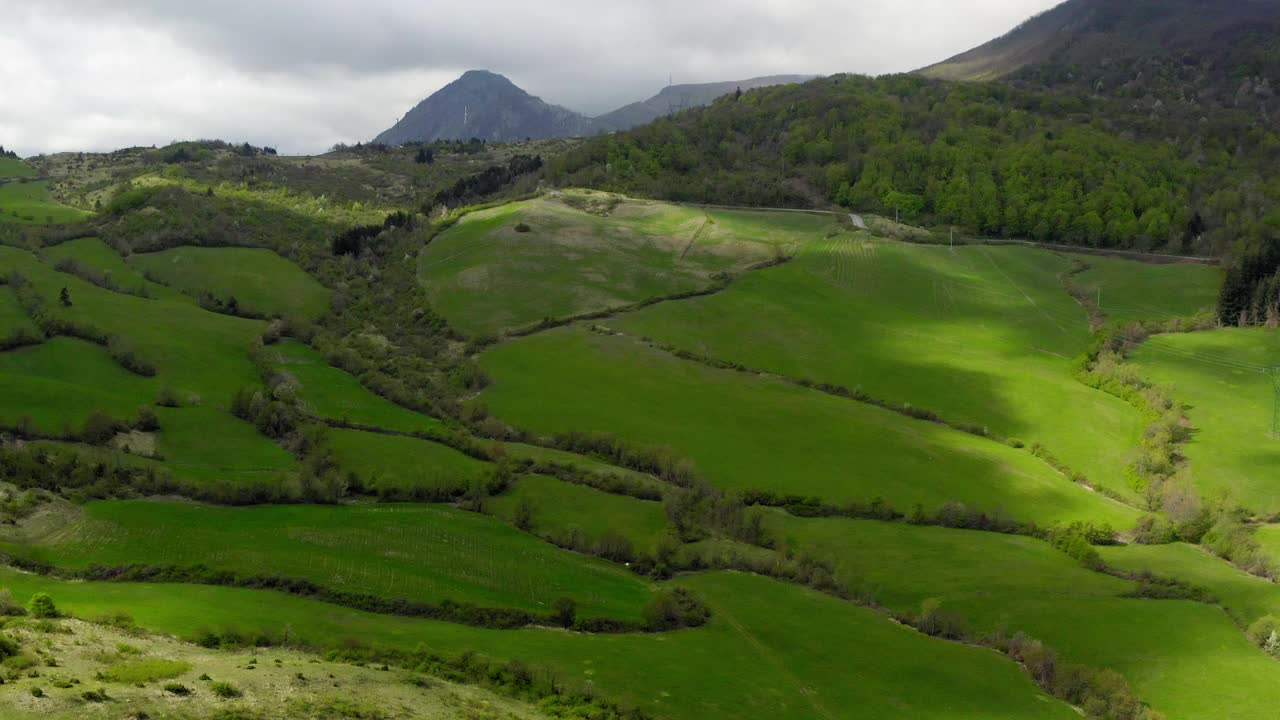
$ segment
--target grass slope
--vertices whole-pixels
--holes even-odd
[[[0,284],[0,340],[11,338],[23,333],[36,334],[37,330],[25,311],[18,303],[16,295],[12,289]]]
[[[178,299],[181,295],[166,287],[149,281],[140,273],[126,262],[116,251],[97,238],[80,238],[46,248],[41,251],[41,256],[48,265],[55,266],[61,259],[70,258],[91,268],[101,271],[113,281],[130,291],[144,290],[149,294],[171,300]]]
[[[1181,543],[1154,546],[1134,545],[1100,548],[1103,559],[1111,566],[1131,572],[1150,571],[1160,576],[1175,578],[1208,590],[1222,604],[1237,623],[1245,627],[1262,616],[1272,614],[1280,616],[1280,586],[1261,578],[1244,573],[1223,560],[1214,557],[1200,547]]]
[[[53,667],[41,667],[32,678],[21,674],[0,686],[0,713],[8,720],[103,720],[130,717],[205,719],[234,717],[282,720],[316,720],[320,718],[377,718],[381,720],[450,720],[463,717],[479,720],[529,720],[546,717],[530,707],[476,687],[455,684],[436,677],[422,684],[414,675],[321,660],[298,650],[263,648],[231,652],[207,649],[176,640],[73,620],[55,621],[52,632],[24,619],[10,623],[3,634],[21,643],[25,659],[39,657]],[[228,683],[242,693],[237,699],[221,699],[212,692],[212,681]],[[105,703],[86,703],[80,694],[89,689],[104,689],[111,700]],[[185,686],[191,693],[180,697],[162,690],[171,681]],[[157,673],[168,675],[167,679],[156,678]]]
[[[1131,358],[1145,376],[1158,383],[1172,385],[1174,398],[1190,407],[1187,413],[1196,433],[1184,449],[1195,484],[1206,497],[1225,497],[1263,514],[1280,512],[1280,442],[1272,436],[1273,393],[1271,380],[1265,373],[1269,367],[1280,365],[1280,335],[1264,329],[1226,329],[1207,332],[1154,336],[1134,351]]]
[[[252,575],[279,575],[303,578],[337,589],[431,602],[446,600],[547,612],[559,596],[574,597],[582,615],[638,619],[649,594],[645,581],[619,566],[558,549],[495,520],[442,505],[310,506],[272,506],[233,508],[177,502],[107,501],[87,504],[82,513],[54,510],[31,524],[31,544],[15,544],[10,547],[61,567],[82,568],[92,564],[113,566],[134,563],[188,566],[200,565]]]
[[[35,169],[20,160],[11,158],[0,158],[0,179],[32,177],[37,174]]]
[[[490,500],[485,511],[508,520],[514,520],[517,508],[523,503],[532,511],[532,532],[557,538],[572,538],[579,535],[587,544],[594,544],[610,531],[628,539],[636,551],[651,553],[666,526],[666,518],[662,503],[609,494],[592,488],[570,484],[551,478],[535,475],[522,477],[508,493]]]
[[[1223,272],[1220,267],[1201,264],[1150,264],[1104,257],[1091,257],[1083,260],[1090,268],[1074,277],[1076,284],[1091,297],[1102,300],[1101,308],[1109,319],[1124,321],[1159,321],[1191,316],[1216,308]]]
[[[81,340],[58,337],[34,346],[28,346],[0,354],[0,418],[8,425],[16,425],[20,417],[31,416],[38,430],[52,434],[62,433],[67,427],[78,431],[87,418],[98,410],[118,419],[130,420],[136,416],[139,406],[151,404],[155,399],[160,387],[155,379],[141,377],[122,368],[103,348]]]
[[[750,213],[709,215],[698,209],[643,201],[623,201],[606,217],[585,212],[569,203],[604,202],[599,194],[575,193],[508,205],[468,215],[453,228],[436,238],[419,257],[419,276],[440,312],[454,325],[470,335],[486,335],[534,324],[547,317],[562,317],[635,302],[646,298],[694,290],[707,286],[713,273],[739,270],[775,255],[792,237],[771,232],[771,225]],[[814,230],[832,221],[814,216],[797,216],[786,221]],[[515,231],[521,222],[530,228],[529,233]]]
[[[187,396],[196,396],[206,402],[225,406],[239,388],[260,382],[248,354],[250,344],[266,327],[266,323],[207,312],[185,299],[141,298],[104,290],[73,276],[56,272],[33,255],[13,248],[0,247],[0,265],[17,270],[27,277],[54,313],[76,322],[89,324],[107,333],[121,337],[137,352],[154,364],[163,383]],[[72,307],[62,308],[58,302],[61,287],[67,287],[73,303]]]
[[[1127,599],[1118,596],[1133,586],[1127,581],[1088,571],[1047,544],[1027,538],[886,523],[784,518],[783,533],[792,549],[805,549],[836,561],[839,575],[874,592],[878,602],[896,611],[917,612],[925,600],[934,598],[976,630],[1023,631],[1055,648],[1066,660],[1121,672],[1141,697],[1171,720],[1192,720],[1200,718],[1268,718],[1280,701],[1280,664],[1249,643],[1243,633],[1219,607],[1188,601]]]
[[[1043,443],[1064,462],[1093,481],[1118,491],[1127,490],[1121,469],[1139,437],[1140,418],[1126,403],[1077,383],[1071,375],[1071,360],[1088,345],[1090,337],[1086,314],[1062,288],[1060,276],[1071,267],[1069,259],[1045,251],[1012,247],[927,247],[880,240],[864,234],[845,233],[807,245],[799,257],[788,265],[746,275],[720,295],[655,306],[608,322],[611,327],[712,357],[790,376],[861,388],[873,397],[934,410],[946,418],[985,427],[1002,436]]]
[[[680,580],[707,599],[715,614],[707,627],[672,634],[633,636],[580,635],[546,630],[489,631],[441,623],[372,615],[273,593],[222,588],[61,582],[0,569],[0,584],[23,598],[38,590],[51,592],[61,607],[85,616],[126,610],[147,628],[191,638],[202,628],[231,627],[267,631],[275,637],[288,624],[296,636],[327,648],[351,638],[373,645],[411,649],[420,644],[436,653],[457,654],[470,649],[498,659],[523,658],[554,670],[568,687],[589,687],[612,699],[629,703],[669,720],[796,720],[818,718],[953,720],[957,718],[1070,720],[1075,712],[1040,693],[1018,667],[993,652],[934,640],[896,625],[880,615],[807,590],[748,575],[719,572]]]
[[[401,490],[465,487],[489,475],[491,464],[473,458],[445,445],[415,438],[359,431],[334,429],[328,432],[328,444],[337,460],[344,469],[355,473],[366,488],[376,490],[396,489]]]
[[[330,366],[318,352],[297,341],[286,340],[269,347],[268,352],[277,369],[287,372],[297,379],[301,386],[301,396],[311,412],[320,417],[402,432],[441,430],[445,424],[434,418],[406,409],[371,392],[349,373]]]
[[[57,203],[50,197],[47,180],[34,182],[9,182],[0,184],[0,220],[28,224],[59,224],[75,222],[88,218],[91,213]]]
[[[931,509],[952,500],[993,511],[1001,509],[1016,518],[1044,523],[1089,518],[1127,527],[1135,516],[1131,510],[1075,486],[1024,451],[880,409],[780,382],[711,368],[677,359],[626,338],[563,328],[495,347],[480,358],[495,383],[481,396],[496,416],[542,433],[581,430],[609,431],[635,442],[668,446],[694,461],[703,474],[725,489],[763,489],[822,497],[833,501],[882,499],[907,512],[918,502]]]
[[[315,320],[328,309],[329,292],[313,278],[291,262],[269,250],[249,248],[224,248],[180,247],[160,252],[132,255],[129,262],[150,276],[193,294],[208,293],[225,302],[234,296],[243,310],[258,315],[283,315]]]

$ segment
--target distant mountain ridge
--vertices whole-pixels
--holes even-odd
[[[443,140],[479,138],[488,141],[510,141],[591,135],[627,129],[645,124],[677,110],[705,105],[740,88],[744,91],[767,86],[805,82],[816,75],[785,75],[755,78],[739,81],[669,86],[647,100],[630,104],[599,117],[593,118],[532,96],[501,75],[483,70],[472,70],[422,101],[393,126],[376,137],[373,142],[392,145]]]
[[[1070,0],[1029,19],[1007,34],[918,72],[924,76],[946,80],[999,80],[1030,89],[1067,90],[1127,98],[1170,107],[1171,102],[1192,109],[1209,106],[1249,109],[1272,124],[1276,119],[1272,86],[1280,77],[1280,0]]]

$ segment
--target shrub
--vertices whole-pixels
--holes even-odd
[[[27,609],[32,616],[36,618],[58,618],[60,614],[51,598],[48,594],[42,592],[34,594],[28,603]]]
[[[165,684],[164,688],[165,691],[171,694],[179,696],[188,696],[192,694],[192,690],[188,687],[180,683],[173,682]]]
[[[81,439],[85,442],[92,445],[104,445],[110,442],[115,436],[119,428],[119,424],[107,414],[99,411],[94,413],[85,421],[81,433]]]
[[[222,681],[217,681],[210,684],[210,690],[218,697],[226,699],[242,697],[242,692],[232,684]]]
[[[45,695],[43,691],[40,687],[33,687],[29,690],[31,695],[36,698],[41,698]]]
[[[532,228],[526,223],[521,222],[514,226],[515,232],[520,233],[526,233],[530,232]]]
[[[650,631],[664,631],[687,627],[696,627],[704,624],[710,619],[710,610],[694,595],[684,587],[668,591],[659,591],[645,606],[642,612],[645,628]]]
[[[6,588],[0,590],[0,616],[21,616],[27,613],[26,609],[14,601],[10,590]]]
[[[571,597],[560,597],[554,602],[552,616],[553,621],[566,628],[573,627],[576,616],[576,603]]]
[[[100,703],[109,701],[110,697],[102,687],[96,690],[88,690],[81,693],[81,697],[88,702]]]
[[[15,640],[6,636],[0,636],[0,659],[5,659],[16,656],[20,650],[20,644]]]

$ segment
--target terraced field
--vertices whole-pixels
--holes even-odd
[[[490,631],[443,623],[371,615],[279,594],[223,588],[130,584],[66,583],[0,569],[0,584],[23,596],[47,590],[69,611],[88,616],[125,610],[145,626],[189,638],[206,629],[236,628],[278,636],[287,624],[296,637],[327,648],[352,638],[376,646],[411,649],[420,644],[449,655],[475,649],[494,659],[527,658],[551,670],[569,687],[590,687],[607,696],[672,720],[717,719],[796,719],[818,717],[951,719],[957,717],[1070,719],[1078,716],[1068,707],[1041,694],[1014,664],[989,651],[934,640],[902,627],[877,614],[807,590],[748,575],[720,572],[679,581],[707,598],[716,616],[705,629],[658,635],[580,635],[546,630]]]
[[[1093,520],[1127,528],[1137,512],[1076,486],[1025,451],[878,408],[774,380],[715,369],[681,360],[628,338],[573,329],[551,331],[498,346],[480,358],[495,383],[481,396],[496,416],[545,434],[586,429],[615,433],[636,442],[673,448],[680,456],[691,458],[699,471],[719,487],[736,490],[762,489],[845,502],[882,498],[905,513],[918,504],[932,510],[951,500],[1028,521]],[[626,414],[614,412],[617,407],[630,408]]]
[[[386,505],[355,507],[277,506],[230,508],[186,503],[118,501],[91,503],[79,514],[52,513],[32,526],[28,544],[9,547],[56,566],[81,569],[91,564],[112,566],[138,563],[187,567],[199,565],[251,575],[275,575],[306,579],[334,589],[433,603],[449,600],[491,607],[511,607],[546,613],[562,595],[575,599],[583,616],[637,619],[649,593],[643,580],[619,567],[557,549],[495,521],[447,506],[417,505]]]
[[[50,434],[61,434],[66,427],[77,429],[94,413],[101,411],[119,419],[133,419],[139,407],[153,403],[160,389],[154,378],[143,378],[124,369],[112,359],[105,349],[84,341],[70,338],[55,338],[39,345],[24,347],[0,354],[0,418],[9,426],[16,425],[20,418],[31,417],[37,430]]]
[[[363,486],[371,490],[392,493],[404,493],[406,497],[414,497],[417,492],[428,498],[447,496],[452,488],[464,490],[488,476],[491,471],[490,465],[444,445],[414,438],[351,430],[333,430],[328,433],[327,442],[341,466],[356,474]]]
[[[897,611],[917,612],[925,600],[936,599],[973,629],[991,632],[1002,627],[1008,632],[1023,631],[1057,649],[1062,659],[1114,670],[1128,678],[1143,699],[1170,718],[1233,717],[1265,717],[1276,704],[1280,664],[1249,643],[1239,627],[1219,607],[1182,600],[1144,600],[1121,597],[1134,586],[1127,581],[1083,569],[1045,543],[1018,537],[862,521],[784,519],[781,530],[794,547],[808,547],[835,562],[840,573],[875,595],[877,601]],[[1227,588],[1251,586],[1253,580],[1222,564],[1185,579],[1202,581],[1211,575],[1220,579],[1210,588],[1222,588],[1243,614],[1257,611],[1257,588],[1231,592]],[[1107,560],[1119,559],[1138,549],[1125,548],[1106,553]],[[1135,554],[1131,567],[1148,565]],[[1173,570],[1173,565],[1157,565],[1146,569]]]
[[[1185,448],[1192,479],[1203,495],[1223,498],[1268,516],[1280,511],[1280,442],[1273,434],[1273,387],[1268,372],[1280,363],[1280,336],[1266,329],[1226,329],[1209,332],[1154,336],[1132,352],[1133,363],[1151,380],[1171,386],[1174,398],[1188,406],[1187,414],[1195,431]]]
[[[1063,277],[1071,268],[1071,259],[1043,251],[1011,247],[963,247],[954,249],[906,245],[861,234],[843,234],[807,245],[799,257],[786,266],[751,274],[719,295],[650,308],[606,323],[609,327],[710,357],[792,377],[862,389],[872,397],[932,410],[948,419],[987,428],[1001,436],[1042,443],[1069,466],[1113,491],[1128,492],[1122,471],[1129,450],[1137,444],[1140,420],[1127,403],[1080,385],[1071,375],[1072,360],[1088,346],[1090,335],[1086,312],[1063,290]]]
[[[1161,321],[1192,316],[1216,308],[1218,290],[1224,273],[1219,267],[1196,263],[1156,264],[1139,263],[1107,257],[1089,257],[1080,259],[1089,268],[1075,277],[1075,282],[1086,295],[1101,302],[1101,308],[1108,319],[1122,322],[1135,321]]]
[[[268,250],[248,248],[221,248],[181,247],[159,252],[133,255],[128,262],[151,277],[195,295],[207,293],[224,302],[235,299],[242,312],[258,315],[282,315],[314,320],[327,311],[329,292],[315,280],[289,261]]]
[[[313,349],[297,341],[285,340],[268,348],[268,355],[278,370],[286,372],[295,379],[300,387],[299,391],[307,408],[318,417],[406,433],[441,430],[445,426],[440,420],[401,407],[371,392],[350,374],[331,366]]]
[[[740,271],[753,264],[770,259],[832,223],[818,216],[787,217],[785,223],[753,213],[706,213],[698,209],[574,192],[558,197],[511,204],[469,215],[426,247],[419,260],[419,276],[439,310],[454,326],[471,335],[486,335],[533,325],[547,318],[558,318],[634,303],[644,299],[698,290],[709,285],[715,273]],[[595,206],[616,204],[605,218],[588,211]]]
[[[1152,266],[1017,247],[926,247],[883,239],[830,215],[702,209],[571,190],[469,214],[450,228],[391,229],[354,256],[333,257],[308,218],[326,212],[377,223],[382,211],[246,182],[209,197],[195,181],[149,176],[140,183],[179,193],[172,203],[94,221],[102,235],[24,250],[0,246],[0,267],[23,276],[0,290],[0,339],[47,328],[34,344],[0,353],[0,550],[59,569],[44,576],[0,566],[0,585],[19,603],[41,590],[78,618],[127,612],[142,629],[192,639],[231,632],[417,671],[442,658],[525,663],[467,676],[528,700],[541,683],[602,698],[566,716],[611,718],[603,703],[642,710],[645,720],[868,718],[1073,719],[1081,714],[1035,685],[1027,668],[982,646],[1022,631],[1056,649],[1060,669],[1078,664],[1122,698],[1129,687],[1160,716],[1125,709],[1124,720],[1269,719],[1280,704],[1280,666],[1241,631],[1260,616],[1280,613],[1280,591],[1191,545],[1100,547],[1103,560],[1119,572],[1149,571],[1205,588],[1213,599],[1143,600],[1150,586],[1087,568],[1045,539],[1081,553],[1076,520],[1128,531],[1148,509],[1123,478],[1146,423],[1128,403],[1075,381],[1073,360],[1095,342],[1085,295],[1102,295],[1102,311],[1116,322],[1189,316],[1213,304],[1219,270],[1195,266]],[[1186,449],[1189,470],[1211,509],[1222,497],[1270,513],[1273,461],[1248,426],[1267,432],[1269,333],[1220,332],[1154,337],[1133,354],[1140,373],[1173,385],[1198,432]],[[128,231],[178,207],[195,218],[232,196],[282,217],[279,227],[245,230],[282,234],[332,288],[265,248],[186,247],[130,256]],[[225,571],[243,578],[306,580],[327,591],[309,597],[240,587],[70,580],[93,568],[134,565]],[[625,626],[502,629],[408,617],[405,601],[549,613],[571,598],[577,618],[625,620]],[[106,440],[76,433],[98,411],[127,422],[152,413],[159,428]],[[943,528],[956,504],[1020,524],[1021,535]],[[31,494],[12,468],[40,469],[47,448],[80,455],[74,473],[48,478]],[[316,320],[315,336],[261,340],[269,322],[225,314],[232,296],[240,313]],[[911,518],[899,522],[801,517],[875,499]],[[921,610],[934,607],[968,633],[961,643],[930,637],[889,617],[926,627]],[[31,710],[33,677],[10,673],[0,688],[0,710]],[[1036,442],[1126,503],[1073,482],[1030,449]],[[377,307],[413,293],[425,287],[435,313]],[[184,482],[120,487],[139,466]],[[770,492],[790,510],[746,507],[738,493]],[[410,406],[439,408],[435,418],[369,391],[392,381]],[[142,496],[156,489],[240,506]],[[273,712],[247,698],[224,707]],[[573,316],[608,310],[606,315],[557,327]],[[692,480],[672,476],[669,464],[693,469]],[[189,178],[215,172],[194,159]],[[69,328],[104,345],[57,335]],[[1108,717],[1093,699],[1084,716]],[[1279,546],[1265,525],[1256,537]]]

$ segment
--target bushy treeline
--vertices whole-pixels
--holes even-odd
[[[482,201],[508,187],[517,179],[535,172],[543,167],[543,159],[539,156],[517,155],[503,165],[494,165],[474,175],[459,179],[454,185],[438,192],[433,201],[433,206],[455,207]]]
[[[104,271],[81,262],[77,259],[72,257],[64,257],[53,266],[56,271],[74,275],[94,285],[114,292],[146,298],[151,298],[150,292],[145,284],[128,287],[121,285],[109,271]]]
[[[594,139],[550,161],[546,175],[552,183],[590,186],[666,199],[748,205],[798,207],[840,205],[928,224],[957,226],[970,234],[1123,249],[1229,256],[1229,274],[1220,313],[1225,322],[1260,322],[1280,299],[1279,288],[1256,289],[1280,269],[1280,222],[1276,210],[1280,181],[1271,170],[1280,155],[1280,138],[1250,113],[1220,107],[1192,118],[1105,97],[1047,92],[994,83],[945,83],[914,76],[870,77],[836,76],[798,85],[757,90],[619,134]]]
[[[608,463],[655,476],[666,482],[681,486],[690,486],[700,478],[692,463],[669,448],[637,445],[623,440],[612,434],[597,432],[568,432],[555,435],[549,444],[554,448],[568,452],[598,458]]]

